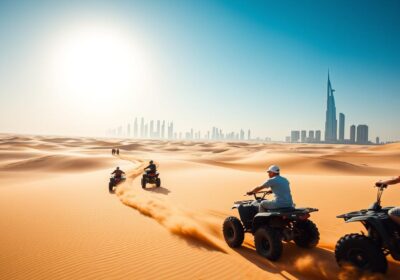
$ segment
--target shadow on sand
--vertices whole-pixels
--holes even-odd
[[[400,265],[390,260],[388,272],[384,277],[382,274],[377,274],[361,273],[351,268],[339,268],[336,263],[334,253],[330,250],[322,248],[304,249],[298,247],[292,243],[288,243],[284,244],[284,250],[281,259],[277,262],[272,262],[258,255],[253,245],[249,243],[245,242],[244,246],[236,250],[237,253],[261,269],[270,272],[278,271],[281,276],[285,278],[290,279],[287,275],[291,275],[300,279],[375,279],[397,279],[400,272]]]
[[[158,187],[153,187],[143,189],[146,191],[162,194],[165,195],[168,195],[171,191],[168,189],[164,187],[160,187],[162,186]]]

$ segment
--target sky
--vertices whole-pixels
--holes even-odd
[[[0,1],[0,132],[39,134],[103,136],[107,129],[133,122],[135,117],[173,121],[177,130],[184,131],[192,128],[205,132],[215,125],[226,131],[252,129],[252,136],[269,137],[275,140],[282,140],[293,130],[324,130],[328,68],[335,93],[337,112],[346,114],[346,139],[351,124],[369,124],[371,141],[378,135],[384,141],[400,140],[400,51],[400,1],[335,0],[228,1],[154,1]]]

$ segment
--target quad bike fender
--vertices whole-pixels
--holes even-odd
[[[360,216],[358,217],[354,217],[347,220],[346,219],[346,223],[353,222],[362,222],[366,229],[368,230],[372,229],[377,233],[378,233],[383,243],[387,249],[389,249],[390,253],[395,260],[400,260],[400,244],[397,244],[397,243],[390,235],[386,228],[383,224],[380,219],[373,218],[371,217]]]

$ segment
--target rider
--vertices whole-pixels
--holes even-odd
[[[149,165],[143,169],[147,171],[148,168],[148,173],[156,173],[156,166],[153,161],[154,160],[150,160],[149,163]]]
[[[400,207],[395,207],[388,211],[388,213],[390,218],[396,223],[400,225]],[[380,187],[382,185],[393,185],[399,183],[400,183],[400,176],[396,177],[398,178],[394,178],[389,180],[384,181],[380,181],[376,182],[376,186]]]
[[[118,167],[116,167],[116,171],[115,169],[111,174],[116,174],[113,176],[117,179],[121,179],[123,173],[124,174],[126,173],[123,171]]]
[[[288,180],[280,175],[280,171],[279,167],[275,165],[271,165],[267,171],[270,178],[260,186],[256,187],[252,190],[246,193],[249,195],[251,195],[258,192],[264,188],[270,188],[272,193],[276,196],[274,200],[263,200],[259,205],[259,211],[262,212],[270,209],[285,208],[289,208],[294,207],[290,189],[290,184]]]

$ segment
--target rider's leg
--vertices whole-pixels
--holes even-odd
[[[260,203],[259,208],[259,212],[266,212],[273,209],[280,208],[274,200],[264,200]]]
[[[389,216],[393,221],[399,225],[400,225],[400,207],[397,207],[393,208],[388,212]]]

